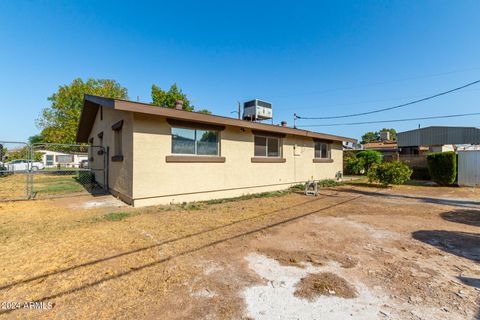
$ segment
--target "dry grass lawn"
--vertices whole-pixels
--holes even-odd
[[[354,290],[360,283],[382,299],[377,316],[382,319],[382,312],[395,318],[414,319],[422,312],[435,319],[442,315],[446,319],[473,318],[477,311],[479,279],[480,243],[478,226],[464,221],[480,221],[479,190],[407,186],[385,189],[369,188],[361,186],[344,186],[322,190],[320,197],[307,197],[294,193],[275,194],[270,197],[213,204],[203,203],[180,206],[164,206],[141,208],[98,206],[86,209],[85,202],[103,199],[89,196],[18,202],[0,202],[0,301],[40,301],[54,305],[52,310],[0,310],[0,317],[61,319],[80,318],[175,318],[179,319],[202,318],[223,319],[262,318],[248,302],[244,293],[247,288],[266,282],[249,265],[244,257],[253,252],[278,261],[287,268],[324,267],[346,281],[342,286]],[[326,279],[335,282],[335,275]],[[356,301],[352,294],[347,301]]]

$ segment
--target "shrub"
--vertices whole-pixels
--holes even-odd
[[[456,179],[457,167],[456,153],[452,151],[453,152],[432,153],[427,155],[427,159],[428,169],[432,180],[440,185],[450,185],[454,183]]]
[[[337,181],[333,179],[322,179],[324,180],[319,180],[317,183],[319,187],[334,187],[339,185],[341,184]]]
[[[391,184],[402,184],[410,179],[410,177],[413,171],[407,166],[399,161],[394,161],[390,162],[385,162],[378,164],[372,165],[367,173],[367,175],[369,182],[378,182],[385,187]]]
[[[348,157],[344,159],[344,171],[346,175],[359,175],[365,173],[365,160],[362,158],[358,158],[354,155]]]
[[[412,168],[413,172],[411,177],[412,179],[421,180],[431,180],[431,178],[429,172],[428,167],[413,166]]]
[[[363,165],[365,172],[369,171],[370,167],[376,164],[380,164],[382,161],[382,157],[380,152],[372,150],[364,150],[359,152],[358,152],[356,156],[357,159],[363,159]]]

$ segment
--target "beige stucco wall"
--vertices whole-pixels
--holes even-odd
[[[133,167],[133,113],[127,112],[103,108],[103,120],[101,120],[100,113],[100,109],[97,114],[95,122],[89,137],[94,139],[93,146],[100,146],[99,132],[103,132],[103,147],[108,151],[105,157],[108,157],[108,183],[110,191],[114,194],[118,196],[124,201],[133,205],[132,197]],[[111,126],[121,120],[125,121],[122,128],[122,148],[124,160],[119,162],[111,161],[111,158],[114,154],[114,133]],[[97,154],[98,149],[93,147],[93,162],[89,162],[92,168],[103,168],[102,162],[104,157]],[[95,176],[97,182],[104,184],[103,172],[94,170]]]
[[[284,189],[289,186],[296,183],[302,183],[309,179],[334,178],[336,173],[342,170],[342,158],[343,154],[341,142],[333,144],[331,152],[333,163],[313,163],[314,153],[314,143],[312,139],[304,137],[288,136],[283,139],[283,157],[287,159],[285,163],[251,163],[254,151],[254,137],[249,129],[242,130],[237,127],[228,127],[220,133],[220,154],[227,159],[224,163],[167,163],[165,157],[171,154],[171,127],[163,117],[139,114],[134,114],[133,119],[133,183],[132,196],[135,206],[172,203],[187,201],[195,201],[234,196],[251,193]],[[297,152],[294,156],[295,145]]]

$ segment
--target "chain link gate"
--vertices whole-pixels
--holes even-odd
[[[30,145],[23,142],[0,141],[0,201],[36,199],[87,194],[99,195],[108,193],[108,166],[106,150],[101,146],[62,144],[38,143]]]
[[[37,199],[65,196],[71,196],[90,193],[88,194],[98,195],[107,193],[108,188],[107,173],[107,158],[105,150],[102,146],[63,144],[37,143],[31,145],[30,152],[32,166],[30,172],[29,194],[30,198]]]
[[[24,142],[0,141],[0,201],[22,200],[29,199],[30,195],[30,191],[29,186],[31,166],[30,157],[30,148],[28,144]]]

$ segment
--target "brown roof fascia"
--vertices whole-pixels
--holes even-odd
[[[259,123],[236,119],[187,111],[155,106],[143,103],[120,100],[115,100],[114,109],[118,110],[141,113],[162,116],[173,119],[183,120],[191,122],[196,122],[208,124],[232,126],[252,129],[256,130],[301,136],[334,141],[342,141],[356,143],[356,139],[333,135],[326,134],[291,128]]]

